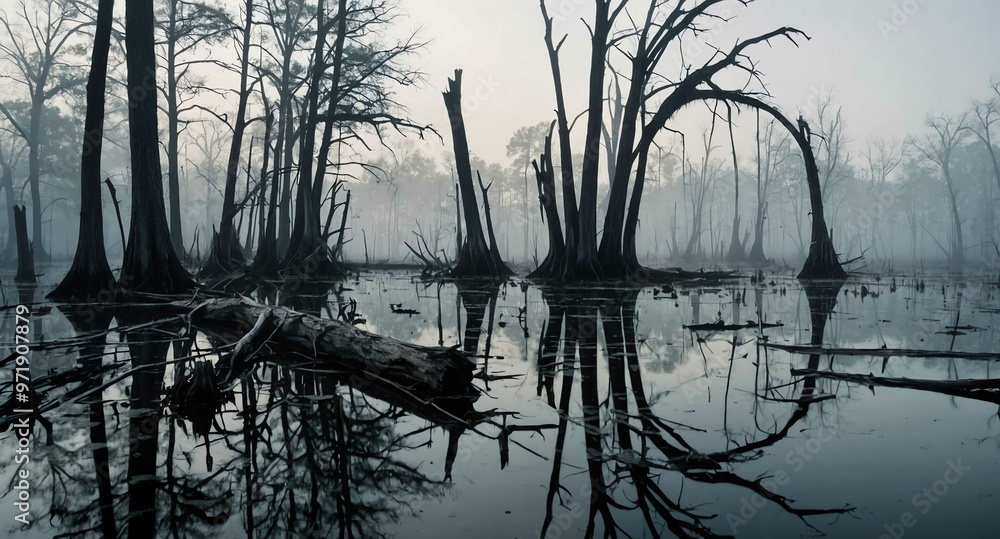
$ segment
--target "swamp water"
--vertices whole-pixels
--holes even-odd
[[[263,353],[258,365],[224,392],[197,392],[198,371],[229,349],[185,325],[182,319],[139,308],[116,314],[47,304],[43,298],[59,270],[52,269],[39,287],[16,289],[3,274],[7,304],[31,303],[31,374],[42,413],[34,422],[30,456],[30,529],[18,524],[14,430],[0,434],[0,536],[245,537],[555,538],[616,533],[618,537],[866,537],[989,538],[1000,534],[1000,385],[988,382],[934,384],[915,381],[985,381],[998,379],[1000,302],[994,276],[859,278],[838,286],[805,288],[789,275],[663,288],[554,290],[515,279],[501,284],[427,284],[408,272],[366,273],[334,284],[329,295],[289,299],[298,309],[328,318],[346,318],[375,333],[427,346],[458,346],[477,360],[476,422],[441,421],[434,411],[401,407],[365,394],[365,382],[303,357]],[[2,354],[0,401],[11,412],[15,311],[0,311]],[[857,355],[822,353],[783,345],[868,350]],[[890,353],[894,349],[951,352],[910,357]],[[721,320],[740,329],[707,326]]]

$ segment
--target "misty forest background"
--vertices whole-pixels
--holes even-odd
[[[296,239],[295,220],[303,210],[296,199],[306,159],[317,199],[322,237],[338,261],[427,263],[457,261],[461,232],[452,126],[427,124],[422,110],[408,110],[397,94],[408,87],[434,92],[447,89],[446,80],[428,80],[420,70],[427,37],[409,27],[405,9],[392,0],[308,1],[295,0],[216,1],[155,0],[156,79],[145,87],[157,93],[158,136],[165,206],[172,247],[190,267],[202,266],[212,250],[213,233],[232,220],[235,259],[250,260],[272,238],[279,259]],[[940,110],[912,112],[927,116],[925,129],[898,141],[870,138],[864,126],[845,123],[835,90],[817,92],[804,104],[766,95],[756,61],[767,63],[768,47],[795,47],[784,38],[746,52],[754,58],[711,83],[735,86],[781,108],[810,131],[826,216],[840,260],[878,271],[910,264],[993,269],[1000,263],[997,205],[1000,187],[996,137],[1000,118],[1000,84],[984,84],[979,101]],[[799,266],[808,254],[812,219],[801,149],[780,122],[751,108],[706,101],[688,106],[683,114],[699,118],[698,130],[661,129],[632,172],[646,171],[635,246],[640,263],[653,267],[759,263]],[[70,0],[15,0],[0,9],[0,261],[9,268],[18,263],[13,206],[24,204],[36,262],[70,260],[76,251],[81,209],[81,144],[98,7]],[[542,188],[535,166],[550,140],[549,156],[561,156],[561,138],[550,132],[555,115],[509,133],[505,161],[488,162],[476,155],[476,139],[470,139],[471,169],[487,185],[492,224],[502,258],[527,272],[538,266],[549,251],[550,237],[538,202]],[[104,244],[113,266],[122,259],[133,213],[124,2],[117,2],[111,33],[101,178],[115,188],[121,207],[121,229],[108,189],[102,190]],[[630,44],[640,37],[622,15],[610,30],[601,100],[597,206],[602,217],[607,208],[629,92]],[[692,69],[682,56],[666,54],[651,80],[668,89]],[[586,173],[583,110],[567,110],[572,129],[574,170]],[[476,58],[468,59],[465,109],[487,102],[491,89],[477,87]],[[591,40],[583,23],[561,25],[570,40]],[[540,80],[535,98],[552,99],[552,80]],[[650,116],[667,92],[647,96]],[[683,27],[693,40],[701,37],[698,24]],[[524,35],[544,50],[543,35]],[[654,2],[667,15],[675,2]],[[317,50],[326,62],[316,79]],[[715,44],[724,56],[733,38]],[[556,199],[563,200],[563,184],[555,181]],[[649,3],[636,4],[639,22]],[[562,80],[567,88],[588,82]],[[565,160],[554,162],[557,178]]]

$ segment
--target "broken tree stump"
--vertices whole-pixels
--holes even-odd
[[[26,206],[13,206],[18,259],[17,266],[17,272],[14,280],[18,283],[36,283],[36,278],[34,268],[34,255],[33,246],[28,238],[26,219]]]

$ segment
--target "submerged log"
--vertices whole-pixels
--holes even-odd
[[[231,357],[230,370],[241,371],[241,363],[270,345],[276,352],[266,358],[273,361],[296,363],[312,360],[348,375],[348,383],[363,390],[374,388],[394,393],[417,404],[426,405],[459,417],[470,411],[478,393],[471,382],[476,363],[455,348],[420,346],[369,333],[345,322],[323,319],[284,308],[261,305],[246,299],[216,299],[199,304],[191,313],[191,325],[231,341],[241,340]]]

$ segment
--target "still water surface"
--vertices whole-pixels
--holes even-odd
[[[1000,391],[995,384],[927,384],[920,381],[997,380],[997,359],[946,354],[904,358],[881,349],[993,353],[1000,350],[1000,302],[994,276],[861,277],[842,285],[806,288],[787,274],[676,288],[556,290],[514,280],[503,283],[426,283],[406,272],[361,273],[312,298],[285,298],[294,307],[328,318],[351,317],[365,330],[428,346],[457,346],[477,359],[479,395],[469,422],[453,421],[432,410],[399,406],[368,396],[352,379],[326,365],[275,351],[224,392],[197,393],[185,380],[214,363],[225,344],[145,309],[77,316],[77,308],[44,304],[49,285],[17,290],[3,275],[8,302],[34,303],[32,376],[44,414],[36,421],[30,462],[32,527],[23,531],[14,518],[15,435],[0,433],[0,532],[14,536],[245,537],[553,538],[614,535],[625,537],[997,537],[1000,529]],[[3,358],[12,352],[14,313],[6,309],[0,322]],[[0,370],[0,403],[10,403],[13,366],[9,357]],[[859,355],[788,350],[783,344],[871,350]],[[721,321],[743,329],[684,328]]]

